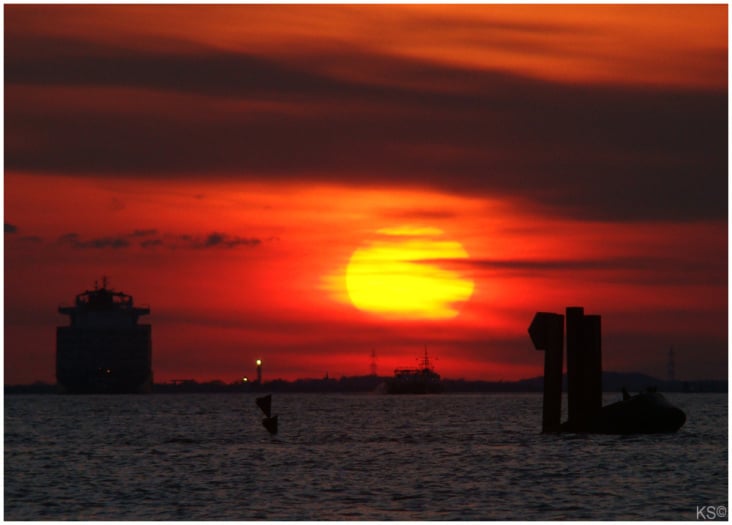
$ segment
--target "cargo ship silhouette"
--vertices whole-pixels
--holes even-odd
[[[150,324],[138,324],[139,317],[150,313],[149,307],[135,307],[132,296],[108,288],[106,276],[100,289],[95,282],[94,290],[87,290],[77,295],[73,306],[60,306],[58,312],[70,316],[70,325],[57,327],[56,371],[57,389],[60,393],[151,393],[153,382],[151,328]]]

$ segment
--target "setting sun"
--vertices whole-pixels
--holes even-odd
[[[669,347],[674,346],[684,380],[726,377],[728,358],[728,7],[724,5],[319,5],[12,5],[5,8],[4,363],[6,385],[56,381],[56,327],[69,322],[56,308],[107,275],[112,289],[126,292],[150,309],[155,384],[185,378],[231,382],[254,377],[257,358],[263,359],[266,380],[370,375],[389,376],[428,346],[442,377],[481,381],[516,381],[539,376],[544,368],[525,332],[535,313],[579,305],[605,317],[604,368],[665,377]]]
[[[386,317],[420,319],[446,319],[455,317],[459,311],[456,307],[469,299],[473,292],[474,283],[458,272],[441,267],[441,263],[453,259],[468,259],[468,254],[460,243],[445,239],[441,230],[434,228],[399,227],[379,230],[377,238],[370,240],[352,254],[346,270],[346,284],[349,297],[354,306],[360,310]]]

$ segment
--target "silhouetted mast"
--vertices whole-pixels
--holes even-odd
[[[421,369],[431,369],[431,365],[429,359],[427,350],[427,346],[425,344],[424,349],[424,356],[420,364],[421,365]]]

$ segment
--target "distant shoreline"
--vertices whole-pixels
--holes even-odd
[[[374,375],[344,377],[337,379],[328,378],[318,379],[300,379],[292,381],[277,379],[259,385],[255,383],[226,383],[222,381],[198,382],[194,380],[187,380],[153,385],[153,393],[244,393],[248,392],[315,393],[375,393],[388,378]],[[661,392],[675,393],[728,393],[728,380],[718,380],[670,381],[662,380],[640,373],[603,372],[603,392],[619,392],[624,388],[631,392],[654,388]],[[443,379],[446,393],[520,393],[543,392],[543,376],[509,382],[454,379]],[[22,394],[56,394],[56,384],[37,382],[29,385],[4,385],[5,395]],[[566,376],[564,390],[566,392]]]

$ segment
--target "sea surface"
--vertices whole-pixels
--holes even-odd
[[[457,394],[426,396],[401,396],[338,394],[274,394],[272,412],[279,415],[279,433],[272,438],[262,425],[254,394],[229,394],[161,394],[130,396],[7,395],[4,399],[4,518],[8,520],[625,520],[696,520],[698,507],[726,514],[728,491],[728,398],[726,394],[671,394],[666,397],[687,413],[687,424],[676,434],[625,436],[583,435],[544,435],[540,432],[542,397],[537,394]],[[605,405],[620,398],[618,394],[605,394]]]

